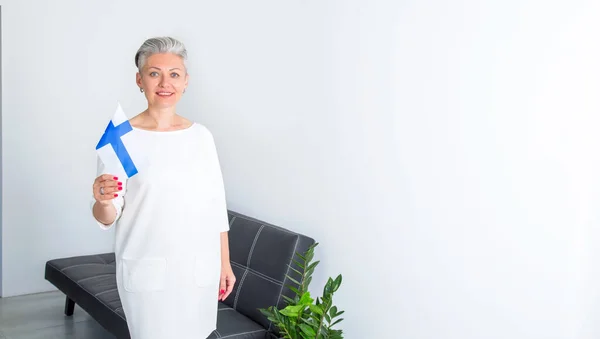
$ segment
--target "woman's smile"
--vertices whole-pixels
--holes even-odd
[[[174,93],[175,92],[161,91],[160,92],[156,92],[156,94],[160,97],[169,97],[173,95]]]

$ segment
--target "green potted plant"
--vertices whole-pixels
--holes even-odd
[[[299,260],[293,259],[293,263],[300,269],[293,268],[291,264],[289,269],[300,277],[299,281],[289,275],[285,276],[296,286],[286,286],[295,293],[293,299],[283,295],[287,306],[281,310],[274,306],[259,309],[273,324],[284,339],[343,339],[342,330],[332,328],[344,319],[338,317],[344,313],[333,305],[333,295],[340,287],[342,280],[342,274],[338,275],[335,279],[329,278],[324,286],[322,297],[312,298],[308,289],[312,279],[312,275],[319,261],[313,262],[314,250],[319,244],[315,243],[309,247],[305,254],[295,253]]]

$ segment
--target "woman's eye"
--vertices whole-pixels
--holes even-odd
[[[174,72],[175,73],[171,73],[171,76],[174,77],[179,77],[179,74]]]
[[[156,76],[159,74],[156,72],[152,72],[151,71],[150,76]]]

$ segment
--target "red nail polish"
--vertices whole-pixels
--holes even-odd
[[[122,190],[123,188],[122,187],[118,187],[118,190]]]
[[[223,294],[224,294],[225,290],[221,290],[220,293]]]
[[[118,176],[117,178],[116,176],[112,179],[117,180],[118,180]]]
[[[117,197],[118,195],[119,194],[114,194],[114,197]]]
[[[122,182],[118,182],[118,185],[122,185]]]

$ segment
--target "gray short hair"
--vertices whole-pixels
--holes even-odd
[[[146,40],[137,51],[135,55],[135,64],[140,73],[147,60],[151,55],[161,53],[172,53],[177,55],[182,58],[187,72],[187,51],[183,43],[172,37],[154,37]]]

